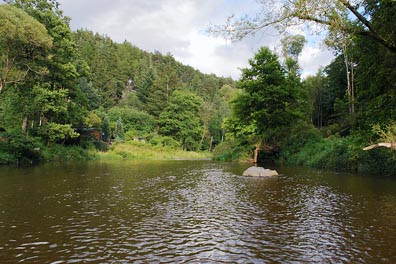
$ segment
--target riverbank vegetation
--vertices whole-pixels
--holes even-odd
[[[290,21],[297,23],[308,22],[324,29],[328,33],[325,43],[335,52],[336,58],[327,66],[319,70],[316,75],[301,79],[297,61],[303,40],[295,35],[282,40],[282,53],[278,56],[266,48],[262,48],[250,61],[250,66],[242,71],[242,77],[238,84],[244,92],[232,102],[232,115],[225,120],[229,141],[227,145],[238,146],[234,148],[221,147],[224,151],[217,154],[218,159],[252,156],[255,147],[261,148],[261,158],[289,164],[339,170],[381,172],[396,174],[395,133],[395,108],[396,53],[395,46],[396,40],[395,23],[396,3],[392,1],[372,0],[374,1],[358,1],[360,6],[354,6],[348,1],[289,1],[287,6],[273,12],[263,5],[262,14],[251,20],[246,17],[240,20],[231,17],[226,25],[211,28],[211,33],[237,39],[273,24],[285,28]],[[364,152],[363,147],[378,142],[388,142],[384,144],[375,144]],[[377,148],[382,145],[390,149]]]
[[[88,159],[118,155],[124,158],[151,158],[156,153],[161,158],[171,158],[207,157],[205,153],[212,150],[222,139],[225,133],[220,124],[229,111],[228,102],[236,91],[234,80],[200,72],[175,60],[171,54],[144,51],[128,42],[116,43],[108,37],[83,29],[72,32],[69,26],[69,18],[64,16],[57,1],[35,0],[10,0],[0,6],[0,74],[0,163],[13,163],[75,159]],[[148,143],[138,147],[136,141]],[[105,154],[99,152],[110,150]]]
[[[301,35],[288,35],[281,42],[282,47],[278,53],[263,46],[250,60],[239,81],[202,73],[175,60],[172,55],[144,51],[128,42],[116,43],[108,37],[83,29],[72,32],[69,26],[69,18],[65,17],[56,1],[38,0],[9,0],[0,6],[0,128],[0,162],[5,163],[105,158],[112,159],[164,159],[207,158],[212,155],[219,160],[250,160],[255,148],[261,149],[258,161],[269,160],[281,163],[339,170],[396,173],[396,155],[393,149],[374,148],[368,151],[361,150],[366,146],[380,142],[394,141],[396,112],[396,52],[394,48],[396,41],[396,5],[395,1],[361,0],[358,10],[347,1],[314,1],[314,9],[298,6],[311,1],[289,1],[290,6],[279,17],[285,17],[280,22],[310,20],[326,28],[328,35],[325,42],[335,52],[336,58],[328,65],[320,69],[315,76],[302,79],[298,59],[307,40]],[[231,31],[219,27],[211,32],[230,34],[235,39],[261,28],[253,28],[249,31]],[[333,11],[328,13],[320,11],[324,4]],[[263,27],[274,23],[263,21]],[[254,27],[257,23],[246,23]]]
[[[107,152],[99,152],[98,154],[100,159],[121,160],[121,159],[134,160],[194,160],[211,159],[212,156],[210,152],[198,151],[185,151],[180,148],[176,148],[167,146],[159,145],[153,145],[142,142],[136,141],[130,141],[128,142],[117,142],[112,145]]]

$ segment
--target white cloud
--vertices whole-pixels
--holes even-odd
[[[315,75],[320,67],[323,67],[329,64],[334,58],[334,56],[332,52],[328,50],[324,50],[319,47],[312,46],[308,46],[303,49],[303,50],[300,56],[299,57],[299,62],[300,66],[303,70],[302,77],[305,78],[310,75]]]
[[[62,9],[67,16],[71,17],[71,25],[73,29],[84,28],[106,35],[118,42],[129,41],[133,44],[145,50],[150,51],[158,50],[163,53],[171,52],[182,63],[188,64],[206,73],[214,73],[221,76],[231,76],[236,79],[240,76],[240,68],[247,67],[248,59],[252,57],[260,46],[268,46],[272,49],[277,49],[280,37],[273,29],[268,29],[254,36],[249,37],[240,42],[230,43],[222,39],[218,39],[208,36],[204,33],[209,24],[222,24],[228,15],[234,14],[238,16],[250,13],[251,14],[259,10],[255,0],[160,0],[153,1],[149,0],[114,0],[110,2],[103,0],[59,0]],[[304,73],[310,74],[319,63],[315,58],[323,60],[328,55],[319,55],[321,50],[305,48],[300,65],[304,67]],[[300,33],[302,29],[296,28],[296,32]]]

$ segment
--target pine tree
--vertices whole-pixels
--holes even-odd
[[[125,136],[122,120],[122,119],[120,116],[117,121],[116,126],[114,131],[114,135],[115,139],[120,140],[124,140]]]
[[[102,130],[103,140],[107,142],[110,140],[111,136],[111,130],[110,126],[109,117],[106,115],[104,118],[104,119],[102,123]]]

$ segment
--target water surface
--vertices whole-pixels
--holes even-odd
[[[48,164],[36,167],[24,168],[2,167],[0,173],[0,263],[32,262],[49,263],[285,263],[396,263],[396,180],[386,178],[321,172],[298,168],[278,168],[281,176],[274,178],[248,178],[239,176],[248,165],[244,164],[218,163],[207,161],[127,161],[105,162],[92,162],[61,164]]]

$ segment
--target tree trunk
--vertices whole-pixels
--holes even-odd
[[[256,148],[254,151],[254,156],[253,163],[257,163],[258,159],[258,156],[260,149],[261,148],[257,147]]]
[[[352,113],[356,112],[355,111],[354,104],[355,91],[354,86],[354,74],[355,76],[354,69],[354,64],[352,60],[351,63],[351,101]]]
[[[394,150],[396,150],[396,142],[382,142],[380,143],[379,143],[365,147],[365,148],[362,149],[365,150],[370,150],[376,148],[383,147],[390,148]]]
[[[28,119],[29,118],[25,117],[22,122],[21,128],[23,133],[26,133],[28,124]]]

